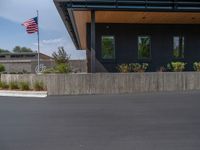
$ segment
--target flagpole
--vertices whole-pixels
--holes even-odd
[[[38,30],[37,34],[38,40],[38,73],[40,73],[40,44],[39,31],[39,12],[37,9],[37,18]]]

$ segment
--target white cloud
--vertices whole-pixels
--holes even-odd
[[[58,45],[62,45],[62,44],[64,40],[64,38],[58,38],[56,39],[49,39],[40,41],[40,46],[51,45],[49,44],[53,45],[51,44]],[[33,43],[33,45],[37,46],[39,44],[37,43]]]
[[[63,46],[68,54],[69,55],[71,56],[71,59],[85,59],[86,57],[86,52],[83,50],[76,50],[74,46],[70,44],[69,44],[67,40],[61,37],[62,38],[49,39],[41,40],[40,45],[41,52],[46,54],[50,55],[54,52],[57,51],[58,47],[59,47]],[[37,47],[38,43],[33,43],[32,49],[37,50]]]
[[[63,38],[59,38],[55,39],[43,40],[42,43],[47,44],[57,44],[62,42],[63,40]]]

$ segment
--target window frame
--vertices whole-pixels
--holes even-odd
[[[138,60],[151,60],[152,58],[152,45],[151,40],[152,42],[151,35],[145,34],[141,35],[137,35],[137,56]],[[139,56],[139,38],[141,37],[149,37],[150,39],[150,56],[148,58],[142,57]]]
[[[174,35],[172,39],[172,55],[174,60],[183,60],[185,57],[185,36],[183,35]],[[183,48],[181,51],[181,52],[183,56],[179,57],[175,57],[174,52],[174,38],[177,37],[178,37],[180,41],[180,37],[184,39],[183,43],[184,41],[183,45],[184,43]],[[178,47],[180,48],[180,46]],[[180,49],[178,50],[180,51]]]
[[[116,41],[115,36],[116,35],[101,35],[101,48],[100,57],[102,61],[106,62],[115,61],[116,59],[116,47],[115,42],[116,44],[115,39]],[[114,47],[114,58],[107,59],[103,58],[102,54],[103,52],[103,38],[106,37],[112,37],[114,41],[113,46],[114,44],[113,49]]]

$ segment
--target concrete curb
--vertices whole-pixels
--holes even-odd
[[[32,97],[43,98],[47,97],[47,91],[22,91],[8,90],[0,90],[0,96],[16,97]]]

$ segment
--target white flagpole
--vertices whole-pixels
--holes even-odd
[[[40,45],[39,32],[39,13],[37,9],[37,20],[38,30],[37,34],[38,38],[38,72],[36,73],[40,73]]]

